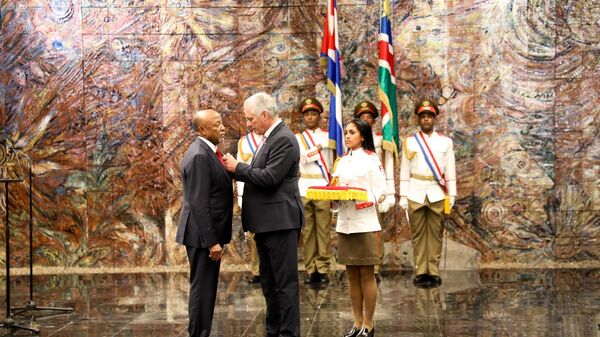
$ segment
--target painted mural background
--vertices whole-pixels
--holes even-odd
[[[319,97],[327,107],[328,95],[318,59],[326,1],[80,0],[0,0],[0,139],[33,159],[33,183],[35,264],[45,266],[112,267],[172,265],[186,263],[184,251],[173,242],[181,203],[179,162],[192,138],[189,120],[192,110],[210,105],[224,114],[228,139],[221,149],[235,153],[237,139],[245,132],[240,110],[244,99],[256,91],[268,91],[276,97],[287,124],[299,131],[302,118],[294,108],[307,95]],[[536,265],[560,262],[582,267],[600,260],[600,2],[556,0],[454,1],[394,1],[393,21],[401,131],[405,136],[416,129],[411,105],[425,95],[444,103],[438,129],[454,139],[460,197],[448,227],[451,239],[481,252],[482,265]],[[342,83],[345,119],[360,98],[375,100],[379,1],[338,0],[340,39],[344,70]],[[14,174],[25,175],[25,183],[9,184],[12,266],[26,265],[29,181],[24,168],[13,167]],[[403,216],[398,212],[388,215],[384,238],[391,248],[408,241],[410,234]],[[247,260],[247,245],[238,222],[226,261],[239,264]],[[0,198],[0,215],[5,218],[6,202]],[[387,268],[399,267],[390,256]],[[0,237],[5,240],[3,219]]]

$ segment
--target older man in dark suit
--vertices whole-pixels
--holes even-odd
[[[221,151],[215,146],[223,140],[226,131],[219,113],[213,110],[202,110],[193,114],[193,124],[198,136],[188,149],[181,164],[181,173],[184,191],[184,198],[176,238],[177,242],[186,246],[190,267],[189,322],[188,331],[190,337],[208,337],[210,334],[214,310],[220,265],[224,245],[230,242],[232,229],[233,196],[232,177],[224,168]]]
[[[300,335],[299,292],[297,257],[297,247],[300,230],[304,221],[302,201],[298,189],[299,163],[300,153],[295,136],[279,117],[276,103],[273,97],[265,93],[257,93],[244,101],[244,113],[248,126],[263,138],[251,164],[238,163],[234,157],[229,154],[225,155],[225,165],[228,171],[234,172],[236,180],[245,182],[243,194],[242,223],[245,231],[254,232],[260,264],[260,279],[267,306],[266,324],[267,336],[291,336],[296,337]]]

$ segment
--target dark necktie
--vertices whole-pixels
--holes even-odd
[[[222,165],[224,166],[223,155],[219,149],[217,147],[216,154],[217,156]]]

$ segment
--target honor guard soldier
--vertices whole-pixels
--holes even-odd
[[[301,151],[300,164],[299,192],[302,197],[305,213],[305,224],[302,230],[303,248],[303,254],[307,277],[304,283],[311,284],[321,283],[325,284],[329,282],[329,274],[331,270],[330,232],[331,228],[330,200],[310,200],[306,199],[307,188],[313,186],[329,186],[331,168],[335,151],[329,147],[328,131],[319,128],[323,106],[316,98],[307,98],[302,100],[299,107],[305,127],[305,131],[295,134]]]
[[[244,163],[249,164],[251,163],[253,157],[261,143],[263,137],[253,132],[251,132],[240,138],[238,142],[237,160]],[[257,284],[260,282],[259,271],[259,261],[254,238],[254,234],[248,231],[248,236],[250,248],[251,262],[251,274],[247,281],[251,284]],[[238,206],[241,210],[244,185],[243,182],[236,181],[237,199]]]
[[[394,171],[394,153],[383,149],[383,136],[381,132],[373,133],[373,138],[376,152],[382,164],[383,164],[386,177],[386,197],[383,203],[378,205],[378,213],[387,213],[395,204],[395,194]],[[362,119],[366,121],[370,125],[373,130],[376,120],[379,115],[378,110],[372,102],[364,100],[358,103],[354,109],[354,117]],[[384,254],[384,246],[381,242],[380,253],[380,264],[376,265],[375,270],[376,279],[379,282],[381,278],[380,273],[380,269]],[[379,216],[379,221],[383,230],[387,224]]]
[[[456,184],[455,159],[452,140],[445,136],[434,131],[435,121],[440,112],[437,106],[432,100],[423,100],[415,107],[415,113],[418,117],[420,131],[404,139],[401,161],[400,178],[400,207],[408,211],[410,226],[411,230],[416,272],[414,283],[418,286],[438,286],[442,283],[438,268],[442,250],[443,224],[444,217],[449,214],[457,194]]]

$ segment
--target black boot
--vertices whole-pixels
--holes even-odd
[[[423,284],[429,282],[429,275],[427,274],[418,274],[413,281],[414,284],[416,285]]]
[[[434,286],[438,286],[442,284],[442,281],[440,277],[436,275],[431,275],[430,278],[430,283]]]
[[[320,274],[317,272],[313,272],[308,275],[304,281],[305,284],[309,284],[318,283],[320,280]]]

